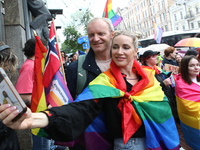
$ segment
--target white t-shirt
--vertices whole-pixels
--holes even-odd
[[[107,71],[110,67],[110,65],[111,59],[108,60],[104,61],[106,60],[101,61],[103,60],[96,60],[96,62],[101,71],[103,72]]]

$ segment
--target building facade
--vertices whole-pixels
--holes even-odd
[[[191,30],[196,30],[200,28],[200,1],[198,0],[179,0],[175,2],[175,4],[171,7],[170,8],[170,13],[172,25],[172,30],[182,31]]]
[[[162,28],[163,32],[176,31],[196,30],[200,28],[200,1],[198,0],[130,0],[127,7],[120,9],[122,8],[117,8],[116,13],[121,16],[123,17],[123,21],[116,27],[116,30],[127,30],[140,33],[142,39],[148,38],[154,34],[153,25],[152,21],[154,21],[158,26]]]

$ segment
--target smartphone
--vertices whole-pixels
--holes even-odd
[[[13,122],[19,119],[27,110],[27,108],[24,102],[20,96],[10,80],[3,69],[0,66],[0,103],[1,105],[6,104],[11,104],[11,106],[15,106],[19,111],[19,114],[12,120]]]

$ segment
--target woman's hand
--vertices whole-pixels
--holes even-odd
[[[27,107],[27,112],[22,115],[17,121],[13,122],[12,121],[19,113],[19,111],[13,106],[8,105],[10,104],[6,104],[1,106],[0,107],[0,120],[7,126],[13,129],[18,130],[28,129],[37,128],[42,128],[48,125],[48,120],[47,116],[43,113],[32,113],[30,109],[28,108]]]
[[[170,79],[171,78],[168,78],[163,81],[163,82],[165,85],[166,86],[172,85],[172,83]]]

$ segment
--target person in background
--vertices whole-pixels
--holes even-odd
[[[199,54],[197,50],[195,49],[197,48],[192,48],[188,50],[185,54],[185,56],[190,55],[192,55],[196,57],[197,59],[199,55]]]
[[[77,53],[73,53],[71,57],[72,57],[72,62],[77,60],[78,58],[78,54]]]
[[[64,68],[66,72],[67,68],[71,62],[68,55],[66,53],[65,58],[65,63]]]
[[[160,86],[161,86],[163,91],[167,97],[169,101],[169,103],[171,107],[172,112],[175,120],[178,121],[177,107],[176,102],[175,91],[173,87],[172,88],[172,83],[170,78],[171,72],[167,73],[163,72],[160,68],[156,66],[158,62],[158,58],[157,56],[160,52],[149,50],[148,50],[144,52],[142,56],[142,68],[144,69],[152,72],[158,81],[159,83],[160,81]]]
[[[175,59],[176,63],[177,61],[178,66],[180,66],[180,61],[181,63],[182,56],[178,54],[176,54]]]
[[[175,59],[176,51],[175,53],[175,48],[171,46],[169,47],[167,47],[164,51],[164,57],[162,61],[162,63],[161,67],[162,65],[161,70],[162,68],[165,72],[165,64],[170,64],[175,66],[179,66],[178,65],[174,59]]]
[[[110,68],[105,72],[101,74],[89,84],[91,94],[99,95],[93,99],[94,98],[89,97],[88,92],[84,92],[77,97],[77,101],[61,107],[55,107],[39,113],[31,113],[29,108],[27,113],[17,122],[10,122],[15,115],[15,110],[10,109],[8,105],[0,106],[0,119],[7,125],[16,129],[35,128],[37,127],[44,128],[45,132],[55,139],[65,141],[72,140],[79,136],[97,116],[100,112],[105,111],[106,123],[108,127],[109,135],[114,138],[114,148],[109,147],[109,150],[123,150],[127,149],[132,150],[143,150],[156,148],[161,149],[163,148],[179,150],[179,139],[168,101],[164,95],[159,84],[151,72],[143,70],[139,63],[135,60],[138,48],[138,41],[136,36],[127,31],[122,31],[120,32],[116,32],[113,38],[111,51],[113,60],[111,61]],[[102,146],[97,140],[94,146],[96,146],[95,150],[103,150]],[[152,108],[154,109],[154,113],[152,112]]]
[[[0,150],[20,150],[20,146],[18,140],[17,134],[16,134],[15,130],[12,129],[6,126],[0,121]],[[14,53],[12,49],[2,41],[0,41],[0,67],[2,67],[7,74],[8,72],[8,75],[13,72],[14,72],[16,68],[18,63],[17,63],[18,58],[17,57]]]
[[[177,75],[175,82],[175,91],[177,100],[177,104],[178,114],[180,119],[180,123],[185,141],[193,150],[198,150],[200,147],[200,125],[199,127],[200,121],[200,115],[199,111],[200,105],[200,80],[199,76],[200,70],[200,66],[198,61],[196,57],[191,55],[189,56],[187,55],[182,58],[180,66],[180,74]]]
[[[30,39],[26,42],[22,51],[27,58],[26,60],[21,67],[19,74],[19,76],[15,87],[18,92],[24,101],[27,106],[30,107],[31,103],[32,92],[33,88],[34,76],[34,68],[35,52],[35,48],[36,40],[37,39],[33,38],[31,39]],[[33,146],[32,150],[49,150],[50,148],[50,140],[47,139],[42,137],[36,136],[32,134]],[[42,40],[44,45],[46,45],[45,41],[43,40]]]

